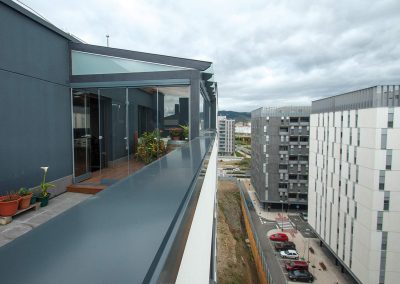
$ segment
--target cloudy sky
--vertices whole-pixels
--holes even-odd
[[[106,34],[110,34],[110,46],[120,48],[210,61],[214,62],[214,68],[219,86],[219,110],[250,111],[261,106],[308,104],[315,99],[378,84],[400,84],[400,0],[263,0],[259,1],[231,0],[95,0],[21,0],[55,25],[91,44],[106,45]]]

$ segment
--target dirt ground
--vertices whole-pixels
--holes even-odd
[[[245,240],[247,236],[243,220],[243,217],[240,206],[240,195],[239,190],[235,182],[231,181],[219,181],[218,186],[218,214],[217,237],[217,277],[219,283],[259,283],[255,265],[250,247],[247,246]]]

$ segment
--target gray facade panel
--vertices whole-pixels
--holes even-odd
[[[7,72],[0,71],[0,127],[1,131],[0,148],[0,173],[0,194],[8,191],[15,190],[22,186],[29,187],[38,185],[41,181],[41,166],[50,166],[48,180],[55,180],[72,174],[71,123],[70,88],[36,79]]]
[[[30,187],[37,186],[41,181],[41,166],[50,166],[48,180],[54,180],[72,175],[72,164],[71,107],[69,83],[69,54],[68,39],[56,32],[38,23],[27,16],[14,10],[4,3],[0,3],[0,127],[1,131],[0,148],[0,194],[9,191],[18,190],[20,186]]]
[[[29,18],[19,13],[0,2],[0,69],[50,81],[58,84],[69,85],[69,53],[68,40],[43,26],[38,24]]]

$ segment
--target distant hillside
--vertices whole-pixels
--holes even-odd
[[[249,112],[244,112],[226,111],[219,111],[218,114],[220,116],[225,116],[229,119],[233,119],[237,122],[249,122],[251,119],[251,113]]]

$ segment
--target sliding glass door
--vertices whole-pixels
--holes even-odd
[[[143,161],[136,157],[137,148],[141,137],[146,133],[154,132],[157,138],[163,141],[164,146],[177,145],[179,141],[171,141],[176,139],[186,141],[189,136],[190,115],[189,111],[190,103],[190,90],[188,86],[175,86],[155,87],[148,86],[137,88],[109,88],[73,89],[72,95],[73,113],[74,180],[74,182],[80,182],[86,179],[92,184],[110,184],[128,175],[143,166]],[[163,153],[155,155],[155,159]]]

